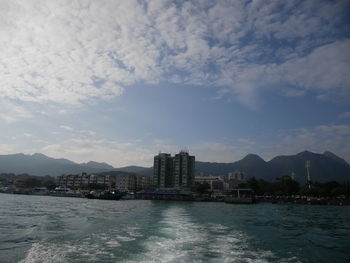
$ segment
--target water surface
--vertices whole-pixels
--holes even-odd
[[[259,204],[253,205],[231,205],[223,203],[209,203],[135,200],[129,201],[109,201],[39,196],[31,196],[0,194],[0,263],[82,262],[240,262],[350,262],[350,207]]]

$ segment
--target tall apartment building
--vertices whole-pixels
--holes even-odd
[[[154,159],[154,167],[153,182],[155,187],[160,188],[166,188],[173,187],[173,158],[170,154],[164,153],[159,153],[159,155],[155,156]]]
[[[161,153],[154,157],[154,166],[153,183],[156,188],[169,188],[188,189],[192,186],[194,182],[195,168],[195,157],[188,154],[188,152],[182,151],[173,157],[169,154],[165,153]]]
[[[182,151],[174,156],[174,166],[173,164],[174,169],[173,171],[174,175],[174,187],[177,188],[189,188],[193,185],[194,181],[195,165],[195,158],[194,156],[190,156],[188,152]]]

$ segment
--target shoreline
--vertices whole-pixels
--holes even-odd
[[[252,204],[261,204],[265,203],[276,204],[285,205],[283,204],[306,205],[310,205],[333,206],[350,206],[350,199],[348,199],[330,198],[332,197],[324,198],[313,197],[301,198],[279,197],[273,198],[256,197]],[[139,200],[162,201],[169,201],[192,202],[225,202],[224,200],[210,199],[204,199],[191,197],[183,198],[163,198],[159,197],[155,198],[135,198],[137,197],[129,199],[124,199],[122,198],[118,200],[106,200],[109,201],[126,201]],[[38,194],[28,193],[16,193],[0,192],[0,194],[26,195],[35,196],[61,197],[69,197],[76,198],[89,199],[83,195],[61,194],[48,194],[42,193]],[[243,204],[241,203],[229,203],[232,204]],[[93,200],[99,200],[98,198]]]

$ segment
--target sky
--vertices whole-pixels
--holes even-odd
[[[277,155],[287,155],[306,150],[321,153],[328,150],[350,161],[350,1],[301,1],[256,0],[248,1],[203,1],[63,0],[0,0],[0,154],[25,153],[42,153],[55,158],[65,158],[78,162],[96,161],[108,163],[116,167],[131,165],[152,166],[153,156],[160,151],[174,154],[184,148],[201,161],[224,162],[237,161],[249,153],[256,153],[267,161]]]

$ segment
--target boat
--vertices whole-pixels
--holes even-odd
[[[56,187],[52,192],[51,190],[48,194],[49,196],[64,197],[76,197],[80,198],[84,196],[79,192],[73,191],[71,189],[60,186],[58,187]]]
[[[119,200],[127,193],[116,191],[111,191],[98,193],[93,191],[92,191],[84,197],[91,199],[108,200]]]

